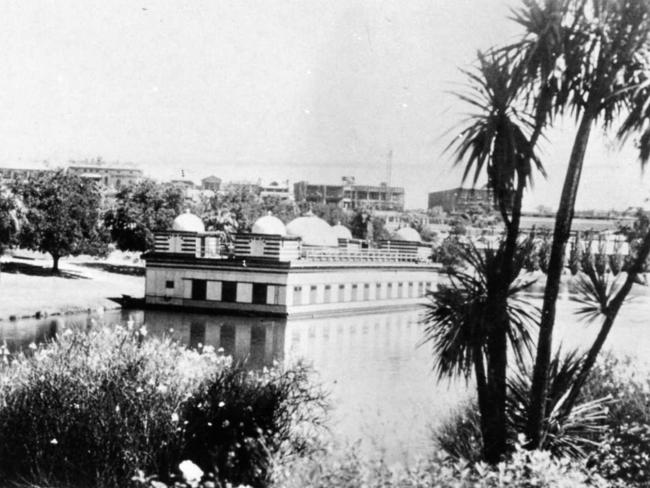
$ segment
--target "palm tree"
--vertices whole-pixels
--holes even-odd
[[[495,463],[507,449],[507,422],[505,410],[505,391],[502,405],[495,398],[505,380],[508,343],[518,363],[523,363],[527,352],[531,349],[531,327],[537,321],[536,309],[516,295],[533,283],[516,279],[524,264],[524,257],[530,250],[530,244],[526,243],[517,249],[516,270],[506,284],[507,292],[505,315],[507,323],[505,330],[506,341],[505,356],[491,347],[492,337],[495,333],[495,322],[492,318],[494,289],[501,289],[501,266],[504,243],[496,250],[479,251],[471,245],[459,248],[459,254],[466,267],[465,271],[454,267],[449,272],[449,284],[441,285],[430,296],[431,300],[427,305],[426,324],[424,340],[432,343],[436,360],[435,367],[440,378],[459,376],[469,378],[473,373],[476,378],[484,459]]]
[[[646,0],[547,0],[546,4],[563,4],[559,35],[563,42],[561,57],[563,64],[555,67],[561,74],[560,79],[567,80],[560,86],[558,99],[579,121],[568,165],[557,214],[550,257],[530,398],[527,434],[532,448],[541,446],[552,345],[552,339],[560,280],[564,265],[565,245],[568,241],[585,154],[592,128],[599,122],[606,129],[622,114],[628,114],[618,134],[622,138],[644,126],[648,118],[648,46],[650,38],[650,3]],[[535,0],[525,0],[525,7],[518,11],[515,19],[527,29],[526,40],[518,46],[523,49],[527,43],[543,44],[544,40],[538,32],[530,29],[529,19],[534,18],[542,8]],[[647,132],[642,135],[640,157],[644,163],[650,155]]]
[[[464,72],[471,83],[469,91],[456,95],[473,110],[447,149],[453,151],[456,165],[464,164],[463,182],[473,173],[473,185],[485,173],[506,228],[505,244],[498,255],[499,262],[493,285],[489,287],[489,311],[491,333],[483,336],[488,350],[487,374],[491,377],[485,397],[486,404],[492,408],[489,423],[498,434],[493,437],[502,439],[491,443],[489,454],[492,460],[498,460],[506,449],[506,423],[505,408],[506,402],[507,338],[509,324],[507,310],[509,285],[516,276],[515,261],[524,191],[532,181],[533,168],[546,175],[535,153],[535,147],[554,109],[554,91],[550,89],[551,83],[541,83],[531,88],[529,81],[533,58],[539,71],[551,73],[554,52],[541,53],[532,45],[522,54],[507,48],[487,54],[478,53],[478,70]],[[552,25],[557,19],[552,12],[539,20],[540,24]]]

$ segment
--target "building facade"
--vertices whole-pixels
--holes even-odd
[[[201,180],[201,189],[205,190],[209,190],[215,192],[215,193],[219,191],[221,187],[222,179],[212,175]]]
[[[52,165],[46,161],[42,162],[22,162],[10,164],[0,167],[0,180],[23,180],[44,173],[56,170],[58,167]]]
[[[404,188],[389,186],[384,182],[377,186],[356,184],[355,179],[350,177],[343,177],[341,185],[316,184],[305,181],[301,181],[294,184],[294,195],[296,202],[335,204],[343,208],[353,210],[359,208],[400,211],[404,211]]]
[[[486,208],[493,208],[494,202],[494,198],[492,190],[488,188],[475,189],[461,188],[432,192],[428,193],[428,210],[442,209],[445,213],[463,213],[480,211]]]
[[[287,201],[293,201],[293,192],[288,180],[281,182],[273,181],[267,184],[260,184],[259,188],[260,190],[260,197],[263,199],[275,199]]]
[[[71,174],[94,180],[107,188],[115,190],[119,190],[124,187],[142,180],[143,176],[143,172],[135,165],[131,163],[109,162],[104,161],[100,158],[95,159],[78,161],[70,161],[67,166],[67,171]]]

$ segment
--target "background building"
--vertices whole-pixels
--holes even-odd
[[[87,160],[77,161],[71,161],[62,164],[45,161],[41,162],[31,162],[25,161],[0,167],[0,179],[25,179],[40,173],[55,171],[62,168],[70,174],[93,180],[110,190],[118,190],[122,187],[141,180],[144,174],[134,163],[107,162],[99,158]]]
[[[209,190],[215,192],[215,193],[219,191],[221,186],[222,180],[214,175],[201,179],[201,189],[205,190]]]
[[[55,165],[51,165],[48,161],[38,162],[34,162],[20,161],[22,162],[10,164],[0,167],[0,180],[26,179],[44,172],[53,171],[59,168]]]
[[[369,208],[379,210],[387,210],[404,211],[404,188],[388,186],[385,182],[377,186],[365,185],[358,185],[353,177],[343,177],[340,185],[315,184],[305,181],[301,181],[294,184],[294,195],[296,202],[321,203],[332,203],[346,209]]]
[[[474,189],[467,189],[461,188],[432,192],[428,194],[428,207],[429,211],[442,209],[445,213],[461,213],[476,212],[488,209],[492,209],[494,205],[494,199],[492,190],[488,188]]]
[[[117,190],[123,187],[139,181],[143,178],[143,172],[134,163],[107,162],[99,158],[95,159],[76,161],[70,161],[67,165],[67,172],[86,178],[93,179],[107,188]]]
[[[271,198],[282,200],[286,200],[293,201],[293,194],[291,186],[288,180],[286,180],[282,182],[273,181],[268,184],[260,184],[259,188],[260,192],[260,197],[264,199]]]

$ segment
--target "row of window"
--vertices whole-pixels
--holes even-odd
[[[432,288],[432,282],[428,281],[406,282],[369,283],[327,284],[305,286],[294,286],[292,291],[293,305],[303,305],[323,303],[338,303],[399,298],[416,298],[424,296],[425,292]],[[283,286],[263,283],[246,283],[231,281],[211,281],[200,279],[185,280],[187,285],[185,297],[194,300],[204,300],[219,301],[228,303],[279,304],[285,301]],[[167,289],[174,289],[174,281],[169,280],[164,283]]]
[[[432,283],[420,281],[418,282],[392,282],[384,283],[378,282],[374,284],[368,283],[359,283],[333,285],[327,284],[323,286],[321,295],[318,284],[309,286],[308,293],[303,293],[303,286],[294,286],[293,291],[293,305],[301,305],[323,303],[330,303],[349,302],[397,298],[416,298],[424,296],[426,290],[431,289]],[[346,293],[346,287],[350,289]]]
[[[207,300],[231,303],[277,304],[280,302],[279,293],[280,287],[277,285],[262,283],[246,283],[231,281],[215,281],[199,279],[186,280],[186,286],[189,286],[189,293],[184,296],[193,300]],[[174,281],[166,281],[166,289],[174,289]]]

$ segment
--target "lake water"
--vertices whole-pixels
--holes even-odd
[[[431,428],[451,413],[458,404],[471,395],[473,388],[460,381],[438,383],[432,371],[433,360],[428,345],[420,345],[423,327],[419,310],[325,318],[287,319],[214,315],[135,310],[123,310],[97,315],[79,315],[0,323],[0,339],[13,351],[26,347],[32,342],[41,342],[52,338],[65,327],[87,327],[97,323],[114,324],[133,320],[138,326],[145,323],[150,333],[171,335],[191,347],[203,344],[221,347],[238,360],[246,360],[251,368],[270,366],[275,361],[290,361],[300,358],[312,364],[319,380],[329,392],[332,408],[330,425],[335,438],[347,442],[362,441],[362,448],[367,452],[383,452],[388,460],[401,460],[431,449]],[[650,350],[650,295],[646,289],[638,287],[633,293],[634,297],[623,309],[608,341],[608,346],[621,354],[633,355],[643,359]],[[573,314],[576,306],[565,294],[559,304],[556,341],[561,340],[569,346],[587,346],[594,337],[597,327],[578,322]]]

